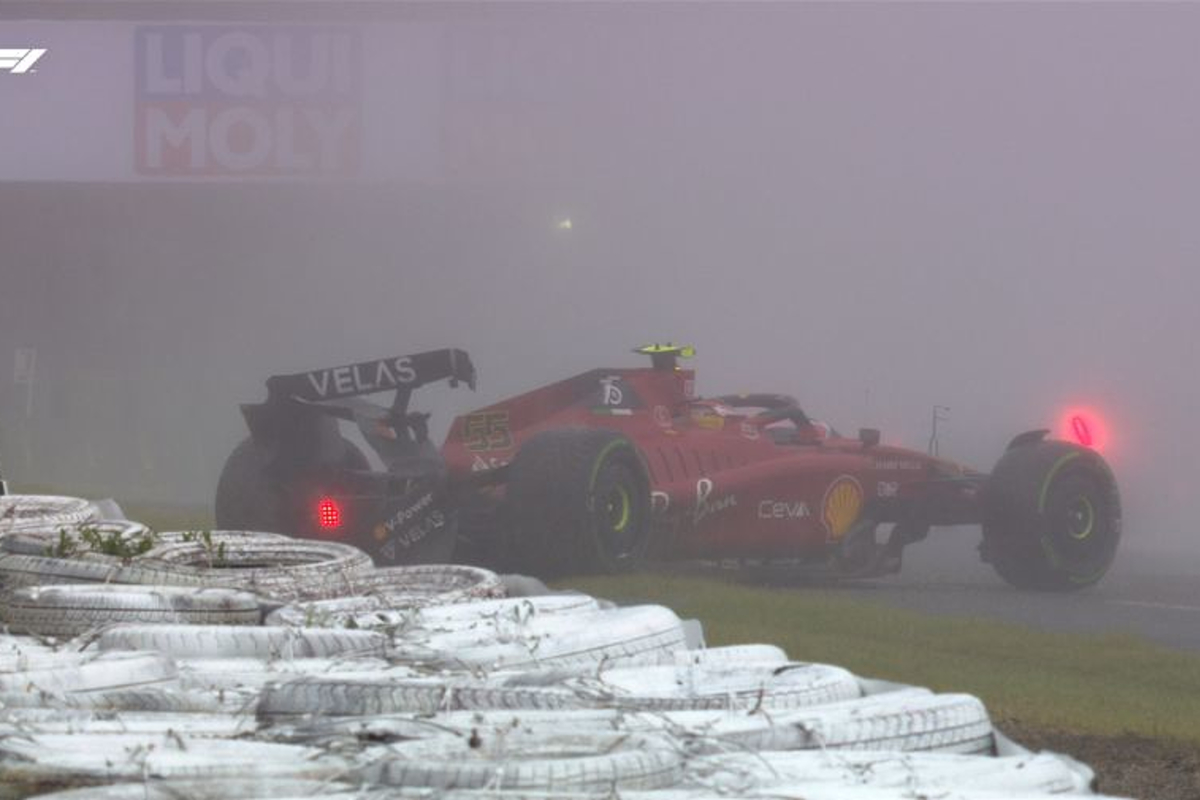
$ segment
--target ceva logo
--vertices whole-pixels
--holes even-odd
[[[23,74],[35,71],[34,66],[47,52],[47,48],[28,48],[8,49],[0,48],[0,73]]]

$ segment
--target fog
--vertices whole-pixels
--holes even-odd
[[[394,97],[363,90],[363,159],[355,176],[293,180],[104,175],[71,155],[88,149],[107,94],[123,109],[130,87],[95,80],[96,111],[53,130],[55,67],[94,36],[91,20],[0,20],[0,47],[37,47],[36,35],[56,37],[34,75],[0,75],[1,143],[16,143],[0,162],[0,460],[15,482],[124,498],[209,503],[224,456],[246,433],[236,404],[262,399],[267,375],[445,346],[467,348],[481,372],[478,392],[430,390],[414,402],[444,424],[456,413],[588,368],[639,364],[632,346],[665,339],[696,345],[699,392],[770,390],[796,394],[807,411],[843,430],[879,426],[886,441],[925,449],[933,404],[951,407],[940,429],[941,454],[987,470],[1016,432],[1056,425],[1064,408],[1086,403],[1104,417],[1126,506],[1127,547],[1195,549],[1191,507],[1199,446],[1195,412],[1200,190],[1200,8],[1186,5],[1082,4],[380,6],[335,23],[396,25],[427,55],[428,72],[406,71]],[[38,349],[32,405],[7,364],[18,346]],[[378,169],[366,154],[378,150],[396,157]]]

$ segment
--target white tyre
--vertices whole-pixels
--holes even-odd
[[[347,598],[370,595],[386,600],[396,608],[419,607],[426,605],[456,603],[504,596],[504,590],[498,576],[491,571],[474,566],[445,564],[424,564],[420,565],[382,567],[330,577],[319,590],[325,599]]]
[[[77,693],[146,687],[171,683],[178,677],[175,663],[162,654],[153,652],[105,653],[76,663],[59,666],[41,666],[14,673],[0,673],[0,691],[11,693],[47,694]]]
[[[257,658],[261,659],[326,658],[345,656],[384,657],[387,638],[374,632],[324,629],[299,629],[268,627],[192,625],[117,625],[103,631],[96,641],[101,651],[126,650],[154,650],[175,658]]]
[[[142,560],[126,563],[115,557],[90,553],[71,559],[15,554],[0,554],[0,589],[9,592],[26,586],[89,583],[144,584],[186,586],[204,586],[206,577],[199,571],[180,566],[158,564]]]
[[[20,735],[32,730],[40,734],[77,735],[100,735],[125,734],[142,736],[149,735],[159,736],[171,734],[186,738],[229,738],[254,736],[258,727],[252,717],[215,713],[181,713],[107,712],[72,710],[52,712],[55,716],[40,719],[16,713],[14,719],[0,719],[0,735]]]
[[[442,737],[450,733],[468,740],[473,733],[501,738],[515,732],[521,736],[541,738],[582,734],[604,736],[614,732],[658,735],[669,731],[670,726],[661,715],[633,713],[609,709],[564,710],[544,709],[441,711],[435,716],[424,717],[410,714],[387,714],[357,717],[329,717],[287,721],[269,728],[271,735],[281,740],[322,745],[337,743],[356,738],[366,742],[381,742]]]
[[[256,708],[260,718],[271,719],[305,715],[345,717],[401,713],[434,714],[445,708],[449,689],[445,681],[434,678],[413,678],[402,680],[385,675],[331,676],[308,676],[265,685]]]
[[[402,660],[428,663],[448,668],[527,668],[541,666],[611,666],[672,663],[676,653],[686,649],[686,635],[681,621],[671,610],[661,606],[635,606],[582,614],[535,616],[525,620],[496,619],[469,629],[443,634],[433,634],[418,642],[407,638],[396,643],[393,655]]]
[[[569,594],[524,598],[486,599],[448,604],[433,604],[416,608],[398,608],[387,597],[371,596],[344,598],[285,606],[269,614],[265,624],[343,627],[384,630],[395,636],[420,638],[434,632],[448,632],[487,624],[495,620],[524,621],[536,615],[580,613],[600,610],[598,601],[586,595]]]
[[[366,552],[342,543],[294,539],[266,540],[248,537],[244,540],[208,542],[196,541],[161,545],[146,553],[144,560],[202,571],[209,585],[245,589],[268,598],[285,601],[325,596],[329,585],[340,585],[351,577],[374,566]]]
[[[218,548],[223,542],[227,546],[251,541],[266,542],[293,541],[292,537],[280,533],[240,530],[194,530],[192,531],[162,531],[154,534],[158,544],[165,545],[199,543],[203,546],[211,545]]]
[[[680,665],[686,664],[703,665],[734,664],[783,664],[789,662],[789,658],[783,649],[773,645],[761,644],[745,644],[689,650],[676,654],[675,664]]]
[[[97,541],[122,549],[127,549],[129,555],[136,555],[139,548],[149,549],[156,540],[155,534],[146,526],[140,523],[124,520],[99,520],[80,524],[41,528],[13,532],[0,539],[0,548],[7,552],[27,555],[68,557],[89,552],[96,552]]]
[[[347,764],[340,759],[325,757],[320,751],[299,746],[239,740],[186,739],[172,735],[46,735],[33,734],[0,739],[0,782],[10,786],[37,789],[121,780],[251,778],[335,778],[346,771]]]
[[[937,796],[951,789],[1005,793],[1082,794],[1089,789],[1093,775],[1052,754],[1035,754],[995,758],[934,753],[904,753],[873,751],[837,752],[805,751],[727,754],[693,759],[688,764],[688,783],[714,789],[723,794],[756,793],[768,788],[828,784],[852,787],[897,788],[915,795]]]
[[[793,664],[749,663],[738,666],[718,662],[713,664],[641,667],[605,670],[595,679],[574,679],[567,683],[582,693],[591,690],[608,705],[636,710],[743,709],[779,711],[853,699],[862,696],[858,681],[853,674],[842,668],[819,664]]]
[[[56,650],[49,648],[32,649],[0,653],[0,674],[22,673],[31,670],[51,668],[62,668],[79,665],[93,659],[95,655],[81,653],[69,650]]]
[[[659,789],[675,785],[682,778],[683,756],[663,740],[598,734],[578,736],[540,737],[475,736],[468,741],[456,736],[427,739],[386,746],[357,774],[372,782],[392,786],[444,789],[484,789],[543,791],[587,791],[606,792]]]
[[[540,686],[505,685],[461,677],[433,678],[399,674],[390,669],[385,673],[314,675],[267,685],[262,692],[258,706],[259,716],[267,719],[307,715],[345,717],[398,714],[430,714],[449,711],[487,711],[505,709],[585,709],[599,704],[595,696],[558,685]]]
[[[76,525],[99,519],[99,510],[89,502],[79,498],[45,495],[0,495],[0,533],[32,529],[56,529],[61,526]]]
[[[98,712],[109,714],[116,712],[136,712],[182,714],[203,713],[244,712],[254,699],[241,696],[224,696],[220,694],[185,690],[168,683],[158,686],[123,689],[104,689],[81,693],[17,692],[0,692],[0,701],[5,707],[30,711],[34,710]]]
[[[522,730],[535,734],[557,730],[566,723],[576,730],[617,730],[631,733],[666,732],[688,743],[689,750],[698,753],[756,752],[780,750],[892,750],[898,752],[927,751],[958,753],[991,753],[993,741],[990,721],[980,701],[968,695],[936,695],[924,689],[908,689],[891,693],[816,706],[800,710],[751,713],[701,710],[695,711],[640,712],[617,709],[598,709],[567,711],[543,711],[537,710],[452,712],[438,715],[437,722],[463,734],[475,728],[489,727],[498,730]]]
[[[752,750],[801,750],[805,749],[923,751],[959,753],[991,753],[994,746],[991,723],[984,705],[974,696],[958,694],[936,694],[920,689],[909,689],[799,710],[778,713],[715,718],[708,712],[669,712],[665,715],[684,730],[703,731],[705,735]]]
[[[287,798],[342,797],[337,789],[345,785],[325,780],[311,780],[295,778],[226,778],[202,780],[184,780],[176,779],[86,787],[39,795],[39,800],[182,800],[283,800]]]
[[[211,691],[259,691],[269,683],[310,675],[325,676],[359,673],[385,672],[396,677],[415,677],[415,673],[391,666],[386,660],[370,658],[305,658],[269,661],[251,658],[228,659],[176,659],[180,674],[179,679],[181,688]]]
[[[258,598],[250,593],[227,589],[137,585],[78,584],[25,587],[12,592],[0,611],[0,615],[12,631],[49,636],[74,636],[99,626],[113,623],[208,624],[257,625],[261,614]]]

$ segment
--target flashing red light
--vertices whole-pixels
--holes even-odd
[[[1072,416],[1070,422],[1072,430],[1078,443],[1083,446],[1090,447],[1093,445],[1093,437],[1087,421],[1083,416],[1077,414]]]
[[[1103,453],[1109,449],[1111,442],[1110,430],[1103,417],[1091,408],[1076,406],[1064,410],[1058,425],[1057,435],[1061,438]]]
[[[343,521],[340,505],[332,498],[326,497],[319,500],[317,507],[317,517],[320,527],[327,530],[332,530],[341,527]]]

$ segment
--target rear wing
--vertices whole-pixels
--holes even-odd
[[[453,386],[463,381],[474,390],[476,381],[476,372],[468,354],[461,349],[442,349],[409,355],[362,362],[295,374],[273,376],[267,379],[268,403],[284,400],[298,400],[317,403],[388,391],[398,391],[397,401],[393,407],[405,407],[411,390],[445,379]]]
[[[412,390],[442,380],[448,380],[452,387],[464,382],[474,390],[477,374],[468,354],[460,349],[442,349],[414,354],[362,362],[306,372],[272,376],[267,381],[268,396],[265,403],[241,405],[243,415],[254,439],[297,458],[319,453],[340,452],[342,446],[334,417],[357,423],[368,443],[383,455],[404,452],[409,437],[397,428],[414,433],[419,442],[426,438],[425,415],[407,413]],[[375,405],[357,397],[389,391],[396,392],[390,407]]]

